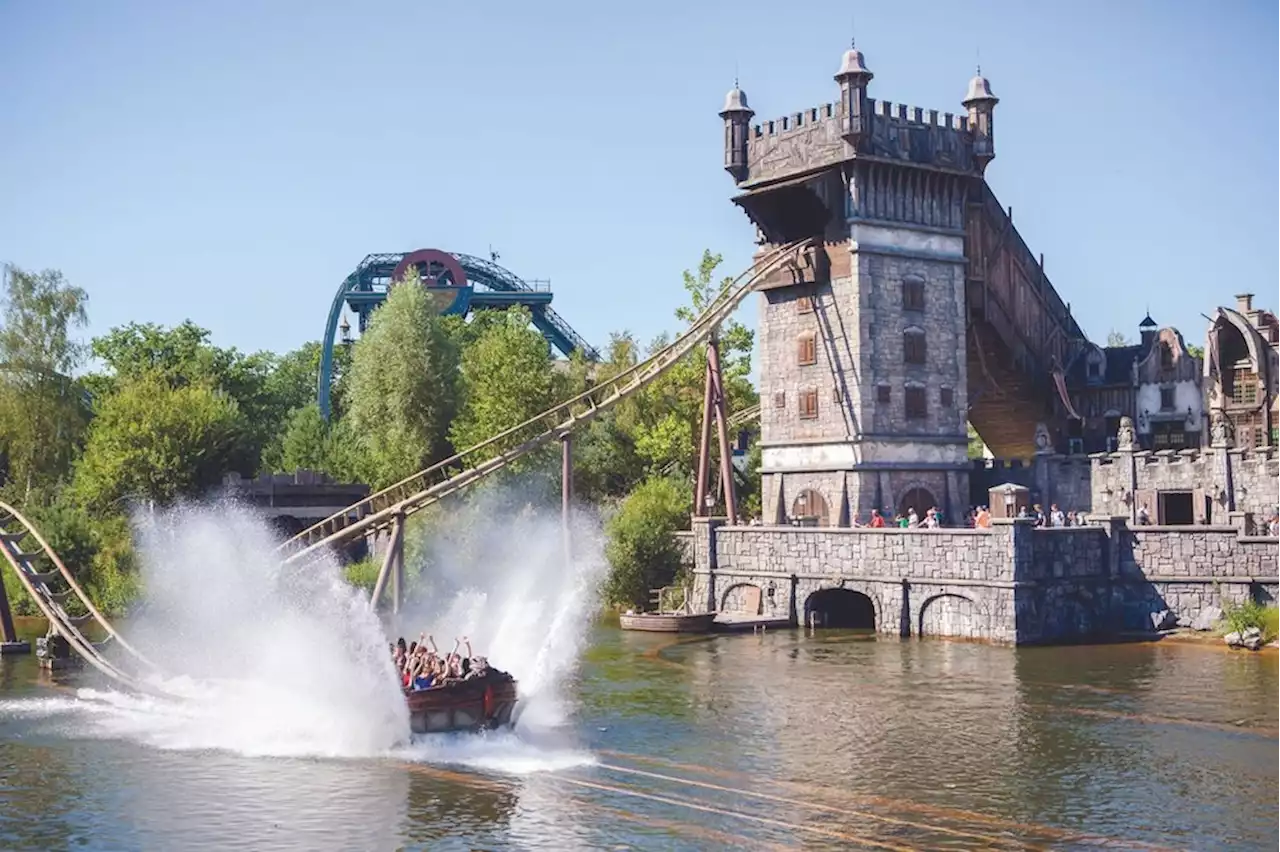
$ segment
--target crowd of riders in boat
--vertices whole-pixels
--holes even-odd
[[[416,642],[407,643],[402,636],[391,647],[394,662],[402,684],[405,689],[419,690],[440,687],[467,680],[485,677],[490,672],[486,658],[473,656],[471,645],[466,636],[456,640],[453,650],[444,656],[440,654],[433,638],[423,633]],[[460,648],[465,649],[465,654],[458,653]]]

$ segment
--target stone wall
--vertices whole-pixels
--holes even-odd
[[[1280,461],[1274,448],[1223,450],[1219,448],[1103,453],[1087,456],[1040,455],[1031,460],[977,460],[971,463],[969,475],[971,504],[989,504],[988,489],[1007,483],[1021,484],[1031,490],[1031,500],[1046,507],[1055,502],[1064,509],[1097,515],[1133,517],[1136,507],[1146,501],[1153,522],[1158,520],[1160,491],[1192,492],[1195,518],[1209,525],[1228,525],[1231,512],[1250,513],[1259,525],[1276,512],[1280,481]]]
[[[1260,524],[1276,511],[1280,466],[1274,447],[1254,450],[1212,448],[1197,450],[1096,454],[1091,457],[1092,513],[1113,516],[1131,516],[1138,506],[1146,503],[1153,521],[1158,521],[1158,496],[1161,491],[1192,491],[1196,518],[1211,524],[1226,525],[1230,520],[1229,511],[1251,513]]]
[[[696,519],[695,535],[708,550],[696,552],[695,597],[709,609],[732,610],[744,584],[761,589],[761,618],[789,618],[794,624],[804,621],[810,596],[821,590],[841,588],[869,597],[876,614],[876,630],[893,635],[916,635],[946,626],[946,634],[998,641],[1014,641],[1012,564],[1005,556],[1010,547],[1012,525],[988,530],[947,529],[933,530],[796,528],[792,527],[724,527],[715,520]]]
[[[1190,625],[1228,602],[1249,598],[1274,602],[1277,589],[1277,539],[1244,537],[1233,527],[1130,527],[1124,518],[1096,519],[1091,526],[1062,529],[1035,529],[1028,521],[998,522],[988,530],[947,529],[935,530],[727,527],[718,519],[694,519],[695,599],[704,610],[740,610],[748,587],[759,589],[759,617],[804,623],[813,593],[834,588],[866,596],[875,611],[877,631],[895,636],[936,635],[1022,643],[1070,641],[1152,629],[1164,611],[1169,622]]]
[[[990,505],[989,492],[991,488],[1009,483],[1021,485],[1029,489],[1032,503],[1039,503],[1047,509],[1056,502],[1064,512],[1071,511],[1086,513],[1093,511],[1092,482],[1092,469],[1089,458],[1084,456],[1040,455],[1028,464],[1018,460],[981,459],[972,462],[970,472],[970,500],[972,505]]]

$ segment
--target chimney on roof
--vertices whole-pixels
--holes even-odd
[[[1252,310],[1252,300],[1254,294],[1250,293],[1236,294],[1237,304],[1237,310],[1241,313],[1246,313]]]

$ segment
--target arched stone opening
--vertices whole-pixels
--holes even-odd
[[[904,494],[899,502],[897,512],[905,517],[911,509],[915,510],[919,518],[923,520],[929,509],[938,506],[936,499],[928,489],[923,487],[913,487]]]
[[[792,518],[799,521],[802,525],[824,527],[829,525],[829,512],[827,502],[816,490],[806,489],[800,492],[793,503],[791,514]]]
[[[985,626],[980,623],[980,611],[975,602],[964,596],[953,594],[940,594],[932,597],[925,601],[921,608],[918,626],[918,636],[933,636],[970,637],[981,635]]]
[[[816,627],[865,630],[874,631],[876,627],[876,616],[875,605],[868,595],[847,588],[821,589],[809,595],[805,603],[805,623]]]
[[[723,595],[720,608],[721,612],[745,615],[760,615],[762,611],[763,592],[760,586],[748,583],[739,583],[728,588]]]

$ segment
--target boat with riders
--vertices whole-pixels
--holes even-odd
[[[392,646],[391,651],[409,712],[412,733],[473,732],[512,725],[518,694],[517,682],[509,673],[490,667],[485,657],[473,657],[469,640],[464,637],[456,641],[453,650],[445,655],[440,655],[433,638],[424,634],[409,646],[402,637]],[[459,653],[465,645],[465,654]]]

